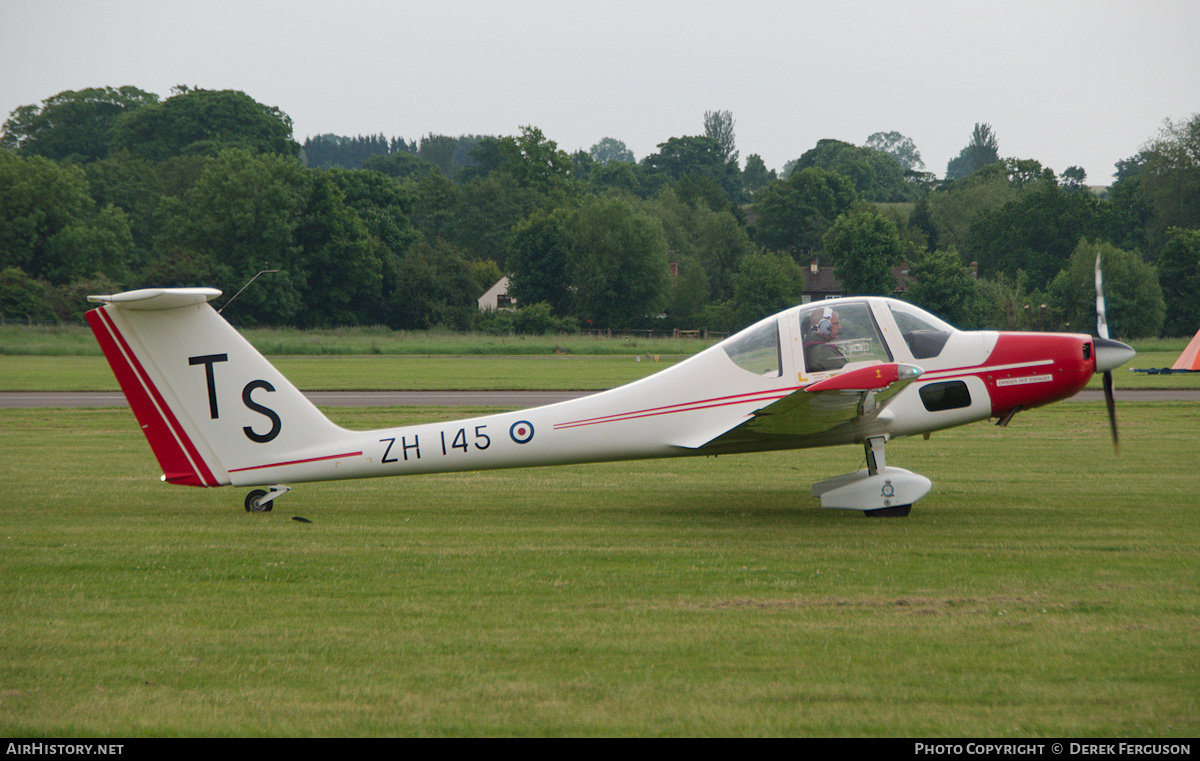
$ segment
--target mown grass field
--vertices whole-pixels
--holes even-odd
[[[439,330],[417,331],[394,331],[382,326],[327,329],[252,328],[239,331],[259,350],[269,356],[342,356],[365,355],[423,356],[430,355],[491,356],[559,355],[568,354],[591,356],[645,354],[688,354],[712,344],[714,340],[629,337],[594,337],[577,334],[554,334],[543,336],[509,335],[491,335],[483,333],[459,333]],[[0,325],[0,355],[100,356],[99,348],[89,329],[83,325],[29,326],[9,323]]]
[[[649,355],[632,352],[623,356],[391,356],[271,356],[272,363],[303,391],[336,390],[479,390],[502,389],[543,390],[603,390],[644,377],[683,359],[686,355]],[[102,356],[0,356],[0,391],[119,391],[116,381]],[[1131,371],[1130,367],[1169,367],[1179,353],[1154,351],[1139,353],[1130,363],[1114,372],[1118,396],[1121,389],[1200,389],[1200,373],[1153,375]],[[1101,388],[1098,375],[1089,382],[1089,388]]]
[[[888,461],[932,477],[935,488],[906,519],[867,519],[855,513],[821,510],[808,492],[809,482],[858,467],[859,448],[474,473],[297,486],[270,514],[245,514],[241,491],[163,486],[148,448],[126,410],[0,410],[0,731],[7,736],[651,735],[1193,737],[1200,731],[1200,517],[1195,453],[1200,405],[1144,402],[1121,407],[1123,451],[1114,457],[1102,404],[1070,402],[1018,415],[1009,429],[979,424],[889,445]],[[329,409],[339,423],[358,428],[470,415],[482,409]]]

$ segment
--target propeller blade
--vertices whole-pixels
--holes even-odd
[[[1113,392],[1113,380],[1111,371],[1107,371],[1103,373],[1103,384],[1105,397],[1113,439],[1114,451],[1119,454],[1119,439],[1115,408],[1115,402]]]
[[[1102,338],[1107,339],[1110,337],[1106,318],[1105,297],[1104,299],[1100,253],[1098,253],[1096,258],[1095,269],[1095,278],[1097,321],[1097,325],[1098,335]]]
[[[1095,278],[1098,338],[1094,342],[1096,372],[1103,372],[1103,385],[1115,452],[1119,454],[1119,439],[1115,408],[1112,370],[1130,360],[1135,354],[1134,350],[1126,344],[1110,339],[1107,322],[1100,254],[1098,252],[1095,265]]]

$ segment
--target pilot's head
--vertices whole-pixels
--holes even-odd
[[[831,341],[836,340],[840,332],[840,320],[837,312],[829,307],[822,308],[819,318],[814,314],[815,322],[811,328],[811,332],[822,339]]]

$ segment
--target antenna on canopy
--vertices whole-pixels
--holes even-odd
[[[222,313],[224,309],[234,300],[258,277],[263,274],[270,273],[274,273],[280,271],[277,269],[266,269],[260,271],[255,275],[218,310],[217,311],[218,314]]]

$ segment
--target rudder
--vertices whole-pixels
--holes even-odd
[[[214,486],[247,481],[246,476],[231,479],[230,473],[245,473],[269,464],[300,458],[349,434],[331,422],[206,302],[221,294],[216,288],[150,289],[88,298],[103,305],[85,315],[158,461],[166,482],[198,486]]]

